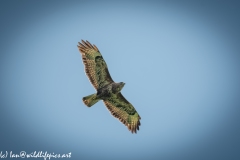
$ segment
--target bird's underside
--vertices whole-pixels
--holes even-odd
[[[100,52],[96,46],[91,44],[87,41],[82,41],[82,43],[79,42],[78,48],[82,56],[82,59],[85,66],[85,71],[90,81],[94,87],[96,89],[97,93],[84,97],[83,96],[83,100],[84,104],[90,107],[96,103],[100,100],[102,100],[108,109],[114,117],[119,119],[123,124],[127,126],[129,130],[133,133],[137,133],[137,130],[139,130],[140,122],[141,117],[139,115],[131,103],[128,102],[120,92],[123,87],[125,83],[121,82],[116,84],[112,79],[109,73],[107,65],[102,56]]]

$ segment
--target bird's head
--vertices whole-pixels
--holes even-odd
[[[115,83],[115,85],[113,87],[113,92],[115,93],[119,93],[121,91],[125,84],[124,82],[119,82],[121,83]]]
[[[124,82],[120,82],[119,84],[120,90],[124,87],[125,83]]]

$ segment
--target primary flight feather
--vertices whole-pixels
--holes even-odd
[[[116,84],[112,79],[109,73],[107,65],[97,47],[93,45],[87,41],[82,41],[82,43],[78,42],[79,43],[78,48],[82,56],[82,59],[85,66],[85,71],[90,81],[94,87],[96,89],[97,93],[89,95],[90,96],[83,97],[84,104],[90,107],[96,103],[100,100],[103,100],[104,103],[113,116],[119,119],[123,124],[127,126],[129,130],[133,133],[137,133],[137,130],[139,130],[140,122],[141,117],[139,115],[131,103],[128,102],[120,92],[123,87],[124,87],[125,83],[121,82]]]

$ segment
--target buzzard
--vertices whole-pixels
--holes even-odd
[[[128,102],[121,93],[122,88],[124,87],[125,83],[121,82],[116,84],[112,79],[109,73],[107,65],[97,47],[93,45],[87,41],[82,41],[82,43],[78,42],[78,48],[82,56],[82,59],[85,66],[85,71],[90,81],[94,87],[96,89],[97,93],[89,95],[90,96],[83,97],[84,104],[90,107],[96,103],[100,100],[104,100],[103,101],[107,108],[115,118],[117,118],[133,133],[137,133],[137,130],[139,130],[140,122],[141,117],[139,115],[131,103]]]

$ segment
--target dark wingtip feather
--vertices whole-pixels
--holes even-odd
[[[80,51],[84,53],[85,51],[86,53],[86,50],[92,49],[98,52],[99,52],[98,48],[94,45],[92,45],[89,41],[85,40],[87,41],[81,40],[81,44],[79,41],[78,43],[78,47]]]
[[[97,51],[99,51],[99,49],[93,44],[94,49]]]

